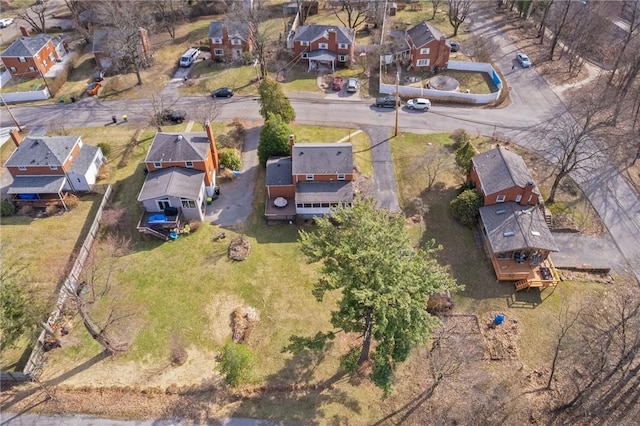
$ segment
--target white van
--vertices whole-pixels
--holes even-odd
[[[184,53],[180,59],[179,65],[182,67],[189,67],[194,61],[198,56],[200,52],[199,49],[195,48],[190,48]]]

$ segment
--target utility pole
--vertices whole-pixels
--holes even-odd
[[[5,101],[2,95],[0,93],[0,99],[7,110],[14,123],[18,129],[19,133],[23,131],[23,129],[10,109],[8,105]]]
[[[399,92],[400,70],[400,65],[399,60],[396,65],[397,67],[396,81],[395,98],[395,127],[394,136],[398,136],[399,114]]]

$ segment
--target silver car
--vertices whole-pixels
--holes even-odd
[[[349,93],[355,93],[357,90],[358,84],[358,80],[355,78],[349,78],[347,83],[347,87],[346,91]]]
[[[431,103],[428,99],[422,98],[416,98],[408,100],[406,104],[409,109],[416,110],[422,110],[426,111],[431,108]]]

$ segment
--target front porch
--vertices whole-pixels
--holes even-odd
[[[560,282],[560,278],[554,264],[549,256],[541,262],[520,262],[511,258],[497,258],[492,255],[491,260],[498,281],[515,281],[516,291],[532,288],[542,288],[555,287]]]

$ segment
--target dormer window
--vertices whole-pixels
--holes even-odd
[[[185,163],[185,167],[188,168],[193,168],[194,166],[192,161],[186,161]]]
[[[338,180],[345,180],[345,174],[338,174],[337,177]]]
[[[153,164],[154,168],[162,168],[162,163],[160,162],[154,162]]]
[[[314,179],[314,175],[312,174],[307,174],[306,176],[306,180],[309,181],[313,181]]]

